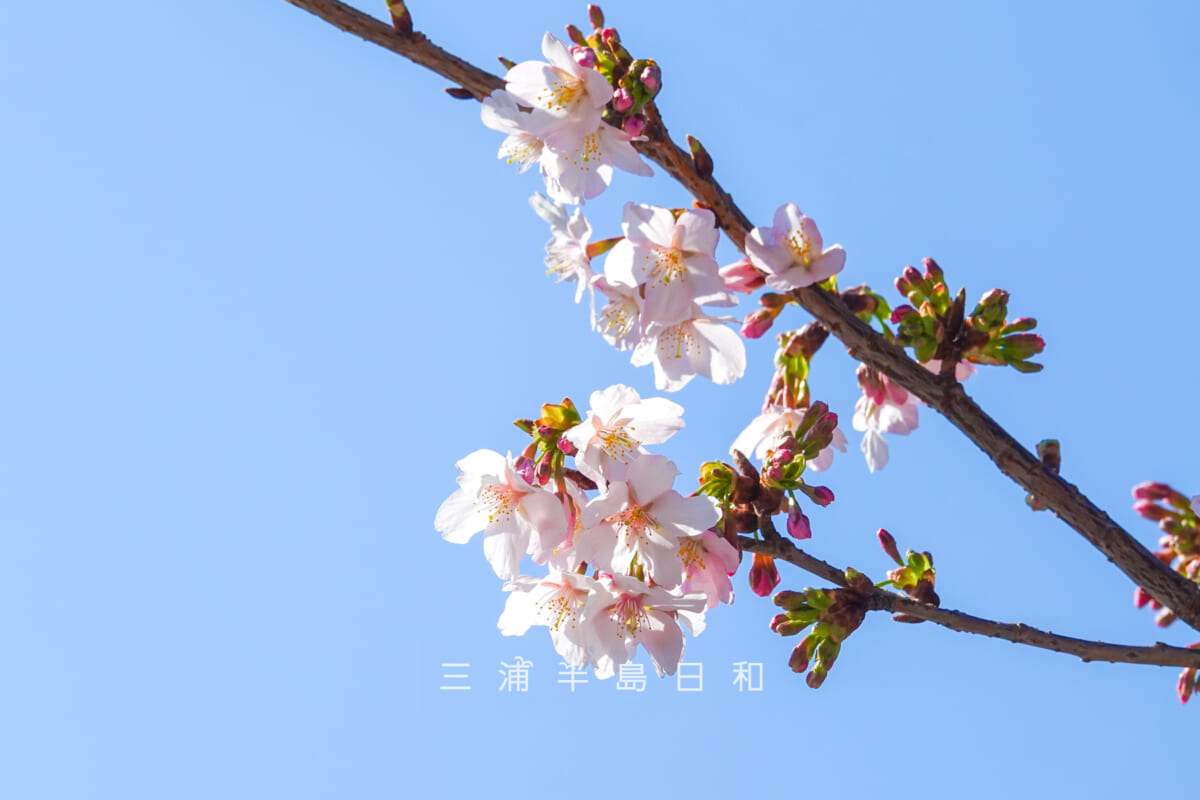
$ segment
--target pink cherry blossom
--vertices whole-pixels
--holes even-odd
[[[685,594],[702,593],[706,598],[705,608],[710,609],[721,603],[733,603],[734,593],[730,578],[736,571],[739,565],[739,552],[723,538],[710,530],[699,535],[680,538],[679,558],[683,566],[684,578],[680,591]]]
[[[820,282],[841,271],[845,262],[845,253],[839,244],[823,249],[823,241],[815,223],[801,212],[795,204],[787,203],[776,211],[773,228],[755,227],[746,238],[745,250],[752,264],[766,273],[766,284],[778,291],[787,291]]]

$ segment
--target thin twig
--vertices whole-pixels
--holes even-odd
[[[933,622],[956,631],[981,635],[1076,656],[1085,662],[1096,661],[1182,667],[1200,667],[1200,650],[1174,647],[1159,643],[1149,646],[1121,645],[1080,639],[1044,631],[1019,623],[1001,623],[953,610],[938,607],[876,587],[869,603],[869,609],[905,614]],[[783,560],[839,586],[848,586],[843,572],[835,567],[810,555],[786,539],[763,541],[744,536],[738,536],[743,549]]]
[[[943,414],[996,463],[997,467],[1077,531],[1129,577],[1195,629],[1200,630],[1200,588],[1166,566],[1073,485],[1044,469],[1040,461],[1002,428],[967,395],[960,384],[940,381],[852,314],[838,296],[813,286],[793,291],[796,301],[841,340],[853,357],[884,374]],[[400,34],[387,24],[336,0],[285,0],[347,31],[399,54],[451,80],[481,99],[504,84],[501,78],[477,68],[432,44],[422,33]],[[674,144],[652,104],[648,109],[650,141],[638,143],[638,149],[662,167],[704,205],[712,209],[726,235],[742,250],[752,224],[715,179],[702,176],[696,169],[689,154]]]

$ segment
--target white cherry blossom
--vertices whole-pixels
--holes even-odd
[[[501,88],[485,98],[481,104],[481,119],[484,125],[507,135],[498,152],[498,157],[518,166],[518,172],[522,173],[535,164],[542,164],[555,158],[554,154],[547,150],[542,136],[552,120],[543,113],[522,111],[513,97]]]
[[[778,291],[786,291],[820,282],[841,271],[845,262],[845,253],[839,244],[823,249],[823,241],[815,223],[801,212],[795,204],[787,203],[776,211],[773,228],[756,227],[747,236],[745,250],[752,264],[766,273],[766,284]]]
[[[651,586],[629,576],[602,574],[599,581],[601,588],[590,595],[580,619],[588,639],[596,676],[602,679],[614,676],[620,665],[634,659],[639,644],[645,648],[659,677],[675,673],[684,652],[683,634],[680,624],[680,616],[686,613],[689,629],[702,627],[702,615],[707,600],[702,594],[678,596],[658,586]]]
[[[597,275],[593,280],[593,288],[605,295],[610,300],[593,319],[593,327],[616,349],[622,351],[632,349],[641,339],[642,323],[641,319],[642,301],[637,287],[610,283],[605,275]]]
[[[548,199],[540,194],[535,194],[530,199],[530,205],[539,216],[550,225],[552,237],[545,245],[547,274],[555,277],[556,282],[567,280],[577,282],[575,303],[580,301],[586,288],[591,293],[592,272],[586,246],[593,230],[579,208],[569,215],[562,204]]]
[[[445,540],[455,543],[465,543],[482,530],[484,534],[483,544],[485,555],[499,578],[508,579],[518,576],[520,560],[528,551],[536,561],[544,561],[567,535],[567,523],[561,501],[548,491],[530,485],[516,472],[511,458],[489,450],[477,450],[455,464],[462,474],[458,479],[459,488],[439,507],[435,519],[435,527]]]
[[[579,137],[593,131],[601,122],[601,115],[606,105],[612,99],[613,90],[607,79],[596,70],[579,65],[563,42],[547,31],[542,40],[542,52],[547,62],[527,61],[514,65],[505,75],[506,89],[520,104],[545,112],[553,121],[548,127],[545,138],[553,140],[559,137]]]
[[[591,393],[589,410],[583,421],[564,434],[576,449],[575,464],[581,472],[601,485],[611,480],[625,480],[630,463],[647,452],[642,445],[663,443],[684,427],[683,407],[664,398],[642,399],[636,390],[620,383]]]
[[[889,461],[889,449],[883,434],[906,435],[918,427],[918,409],[915,398],[903,389],[887,381],[885,392],[872,398],[865,394],[857,401],[852,425],[855,430],[865,432],[860,446],[871,473],[883,468]]]
[[[721,514],[712,498],[705,496],[684,497],[671,488],[679,469],[665,457],[658,455],[642,455],[630,465],[626,480],[610,482],[605,493],[589,502],[583,512],[583,531],[576,537],[575,546],[582,559],[602,570],[630,573],[636,560],[655,583],[668,588],[678,586],[684,578],[678,552],[680,537],[699,535],[716,524]]]
[[[656,388],[662,391],[675,391],[684,387],[697,375],[702,375],[719,384],[731,383],[745,373],[745,347],[741,337],[726,324],[737,320],[707,316],[697,307],[693,307],[691,317],[675,324],[650,323],[635,347],[631,359],[634,366],[654,365]]]
[[[556,651],[569,663],[581,667],[589,663],[588,641],[579,619],[589,595],[600,588],[596,581],[586,576],[552,569],[550,574],[540,579],[521,575],[503,587],[510,593],[498,623],[501,633],[506,636],[523,636],[532,625],[547,626]]]
[[[557,201],[578,205],[601,194],[611,182],[613,167],[642,176],[653,176],[653,171],[638,155],[627,133],[603,122],[583,136],[573,132],[563,133],[547,140],[547,150],[552,156],[542,158],[541,165],[548,195]]]
[[[643,312],[647,320],[669,324],[683,321],[700,300],[737,302],[727,290],[714,257],[719,236],[714,213],[706,209],[682,211],[677,220],[668,208],[628,203],[624,206],[622,227],[626,237],[611,250],[606,260],[604,271],[610,282],[634,286],[643,285],[645,293]]]

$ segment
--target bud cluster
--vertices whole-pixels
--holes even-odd
[[[545,485],[553,478],[561,490],[564,477],[564,457],[576,455],[575,447],[562,435],[582,421],[579,413],[570,398],[564,398],[560,404],[544,404],[541,410],[543,415],[536,420],[518,419],[513,424],[534,438],[514,463],[519,474],[531,485]],[[596,489],[595,483],[573,469],[571,478],[585,490]]]
[[[1135,500],[1132,508],[1145,518],[1157,522],[1163,534],[1159,541],[1159,549],[1153,554],[1160,560],[1188,579],[1200,583],[1200,521],[1196,509],[1200,496],[1191,499],[1164,483],[1146,482],[1133,487],[1132,493]],[[1139,586],[1135,591],[1135,605],[1140,608],[1148,605],[1156,612],[1155,621],[1161,628],[1170,625],[1175,619],[1175,615]]]
[[[615,28],[605,26],[604,15],[597,5],[588,5],[588,14],[593,30],[591,36],[585,36],[579,28],[573,25],[566,26],[566,31],[573,45],[570,50],[573,57],[580,66],[597,71],[605,77],[614,88],[613,96],[603,115],[603,119],[610,124],[622,128],[633,138],[643,134],[647,124],[644,108],[658,94],[662,84],[661,70],[654,61],[646,59],[634,59],[623,45]]]
[[[923,261],[924,274],[909,265],[895,282],[897,290],[908,298],[912,305],[901,305],[892,311],[891,322],[898,326],[896,341],[903,346],[913,348],[916,359],[923,363],[935,358],[943,362],[949,358],[955,364],[962,360],[991,365],[1009,365],[1022,372],[1038,372],[1043,366],[1027,360],[1044,350],[1044,341],[1038,334],[1027,333],[1036,326],[1036,320],[1028,317],[1007,321],[1008,293],[995,288],[985,294],[970,314],[965,314],[965,288],[952,298],[946,285],[943,272],[933,259],[927,258]]]
[[[936,578],[932,556],[929,552],[916,552],[908,550],[904,559],[901,558],[894,537],[884,529],[880,529],[877,534],[882,549],[899,567],[886,572],[888,580],[882,585],[890,584],[916,600],[936,606],[940,606],[940,599],[934,588]],[[919,623],[922,619],[901,613],[893,616],[895,621]]]
[[[867,602],[874,588],[868,577],[853,569],[846,569],[847,588],[829,589],[806,588],[800,592],[787,590],[778,592],[772,601],[784,611],[773,618],[770,624],[771,630],[783,636],[797,635],[812,626],[812,630],[793,650],[788,663],[794,672],[802,673],[808,670],[806,681],[811,688],[819,688],[839,655],[842,643],[861,625],[868,609]]]

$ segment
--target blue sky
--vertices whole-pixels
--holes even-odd
[[[479,124],[477,104],[447,99],[443,80],[282,3],[161,4],[134,0],[102,11],[18,3],[0,32],[0,181],[0,368],[0,795],[23,798],[430,797],[477,793],[601,796],[620,786],[661,794],[687,788],[879,792],[922,776],[925,797],[1008,796],[1031,785],[1110,796],[1167,784],[1162,764],[1197,721],[1173,696],[1176,670],[1092,664],[991,640],[871,617],[846,645],[825,687],[813,692],[785,668],[791,644],[766,630],[774,608],[736,577],[737,604],[715,610],[684,659],[705,664],[704,691],[681,694],[669,678],[636,695],[594,680],[569,692],[544,632],[506,640],[495,628],[505,595],[478,547],[445,544],[431,527],[435,509],[454,488],[454,461],[474,449],[517,450],[524,442],[509,422],[567,394],[583,405],[591,391],[621,381],[653,395],[653,379],[588,331],[586,311],[542,274],[544,227],[525,202],[540,185],[493,158],[501,137]],[[1060,439],[1066,476],[1150,546],[1156,530],[1129,511],[1129,486],[1154,478],[1197,493],[1192,343],[1198,128],[1193,4],[747,3],[610,2],[603,6],[632,51],[663,66],[661,108],[674,135],[696,134],[713,154],[718,176],[754,221],[767,224],[779,203],[794,201],[849,253],[842,282],[887,290],[901,267],[932,255],[972,300],[995,285],[1010,291],[1015,314],[1036,316],[1047,342],[1042,374],[988,369],[967,387],[1023,443]],[[1024,507],[1022,493],[946,422],[926,411],[915,434],[892,442],[892,464],[872,476],[854,447],[826,475],[839,500],[813,516],[813,554],[882,577],[877,527],[936,557],[942,603],[971,613],[1114,642],[1187,644],[1200,637],[1177,626],[1162,632],[1130,604],[1132,585],[1062,522]],[[498,71],[494,57],[536,58],[542,32],[585,21],[583,3],[411,3],[418,28],[466,60]],[[753,418],[769,379],[773,343],[750,343],[747,376],[729,388],[697,381],[678,394],[689,426],[663,448],[689,480]],[[680,206],[691,202],[669,179],[623,175],[586,210],[598,235],[616,235],[624,201]],[[857,392],[852,362],[833,342],[814,363],[813,392],[849,420]],[[500,662],[533,661],[528,694],[498,693]],[[764,692],[739,694],[732,682],[734,661],[763,663]],[[469,662],[472,691],[440,692],[444,662]],[[785,587],[814,582],[785,566]]]

